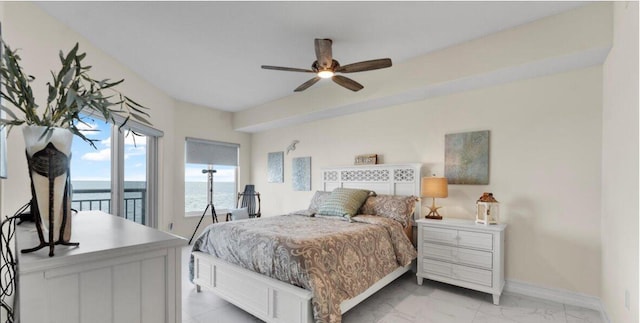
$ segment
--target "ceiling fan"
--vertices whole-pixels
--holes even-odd
[[[360,90],[364,87],[359,83],[349,78],[335,74],[338,73],[346,73],[359,72],[386,68],[392,66],[392,61],[388,58],[378,59],[363,61],[342,66],[332,56],[332,51],[331,47],[332,43],[332,39],[315,39],[315,50],[317,60],[313,62],[310,69],[306,69],[274,66],[262,65],[261,68],[266,69],[286,71],[312,73],[316,74],[316,76],[297,87],[294,91],[297,92],[303,91],[311,86],[323,78],[330,78],[336,83],[346,88],[355,92]]]

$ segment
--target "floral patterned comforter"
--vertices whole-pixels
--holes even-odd
[[[416,256],[416,251],[403,231],[402,226],[396,221],[379,216],[361,215],[352,218],[353,223],[326,217],[308,217],[293,215],[279,216],[214,224],[209,226],[194,243],[193,251],[200,251],[213,255],[226,261],[290,284],[312,291],[313,295],[312,302],[315,322],[337,323],[341,322],[340,303],[361,293],[379,280],[399,267],[408,265]]]

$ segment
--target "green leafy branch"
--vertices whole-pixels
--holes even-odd
[[[21,59],[17,52],[10,49],[4,41],[0,39],[2,47],[2,58],[0,66],[0,82],[3,86],[0,90],[0,97],[17,109],[23,116],[19,117],[0,100],[0,109],[5,112],[8,118],[0,118],[0,127],[11,127],[23,125],[45,126],[49,130],[55,127],[66,128],[96,148],[93,140],[85,136],[78,127],[79,124],[87,124],[83,120],[84,116],[99,115],[107,121],[117,125],[116,116],[121,116],[124,120],[119,126],[119,130],[132,118],[140,123],[149,125],[147,108],[119,92],[115,87],[125,81],[95,80],[88,73],[91,69],[91,65],[82,65],[87,53],[79,53],[79,47],[78,43],[65,55],[61,50],[59,54],[61,68],[57,73],[51,72],[53,81],[46,83],[48,91],[46,106],[41,114],[37,113],[39,107],[35,101],[31,84],[36,79],[31,75],[26,74],[20,64]],[[44,133],[50,135],[50,131]]]

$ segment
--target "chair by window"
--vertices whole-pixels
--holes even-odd
[[[250,218],[259,217],[261,216],[261,204],[260,193],[256,192],[254,184],[249,184],[245,186],[243,193],[238,193],[238,208],[247,207]]]

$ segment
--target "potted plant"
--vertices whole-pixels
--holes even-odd
[[[6,117],[0,118],[0,127],[8,127],[10,132],[12,127],[22,126],[25,142],[33,198],[32,212],[39,214],[36,218],[41,245],[34,250],[49,244],[51,257],[54,243],[68,243],[70,236],[70,189],[68,169],[72,137],[77,136],[95,147],[94,140],[87,137],[81,130],[86,118],[97,115],[114,125],[121,118],[120,129],[132,118],[144,124],[149,124],[147,108],[119,92],[116,87],[124,81],[97,80],[88,75],[92,67],[83,63],[87,53],[80,53],[78,42],[66,55],[61,51],[59,55],[61,65],[59,71],[51,72],[52,80],[46,83],[47,97],[45,107],[40,107],[36,102],[31,85],[36,78],[25,72],[20,64],[21,57],[0,38],[1,49],[0,78],[2,86],[0,90],[0,108]],[[42,230],[49,231],[49,241],[44,241]],[[4,104],[12,106],[13,110]]]

